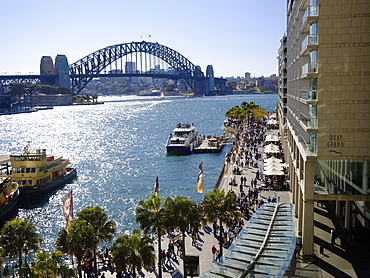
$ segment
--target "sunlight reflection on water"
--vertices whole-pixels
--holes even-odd
[[[204,160],[205,178],[205,193],[213,189],[223,165],[224,153],[229,146],[220,154],[200,154],[188,156],[167,156],[164,145],[169,134],[178,122],[194,123],[202,135],[221,134],[225,111],[243,101],[253,101],[270,111],[274,109],[277,95],[250,96],[214,97],[191,99],[171,99],[149,98],[142,100],[138,97],[99,98],[105,105],[56,107],[52,110],[44,110],[35,113],[1,116],[0,127],[6,135],[1,139],[0,154],[12,154],[21,152],[27,141],[31,141],[32,148],[40,148],[69,159],[78,172],[78,178],[69,184],[50,195],[41,198],[27,207],[21,203],[18,215],[29,219],[35,223],[44,240],[42,249],[53,249],[56,236],[65,224],[61,208],[62,199],[69,190],[73,190],[74,206],[75,213],[87,206],[102,206],[110,218],[116,221],[118,233],[127,232],[137,227],[135,220],[135,209],[139,200],[147,198],[153,191],[155,176],[159,175],[160,195],[164,197],[187,196],[199,203],[203,195],[196,192],[196,179],[199,171],[198,166]]]

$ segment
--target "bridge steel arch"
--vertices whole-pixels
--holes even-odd
[[[75,92],[80,92],[93,78],[98,76],[104,69],[119,59],[132,53],[144,53],[153,55],[161,59],[171,66],[177,73],[177,78],[180,77],[186,81],[195,94],[201,94],[204,86],[204,80],[206,79],[203,72],[185,57],[178,52],[166,46],[156,43],[143,41],[141,42],[133,42],[114,45],[96,51],[86,56],[74,63],[70,65],[70,74],[72,86],[72,90]],[[159,73],[154,76],[157,78],[161,77]]]

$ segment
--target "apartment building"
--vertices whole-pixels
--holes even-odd
[[[359,236],[370,231],[370,186],[369,182],[370,162],[370,31],[370,0],[287,0],[287,29],[281,41],[279,52],[279,99],[277,107],[280,123],[280,130],[288,163],[293,201],[297,218],[297,229],[302,238],[302,253],[307,259],[314,256],[314,202],[318,200],[329,201],[335,210],[337,216],[344,220],[343,229],[352,236]]]

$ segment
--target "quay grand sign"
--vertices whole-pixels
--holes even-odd
[[[341,134],[329,134],[327,138],[327,142],[326,144],[329,149],[329,151],[330,153],[341,154],[343,153],[343,150],[345,146],[345,142],[343,140],[343,135]]]

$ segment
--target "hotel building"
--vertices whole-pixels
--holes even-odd
[[[277,106],[281,134],[290,176],[292,199],[297,220],[297,229],[302,238],[302,254],[307,258],[312,258],[314,254],[314,202],[318,200],[327,201],[333,208],[338,217],[344,217],[343,230],[354,236],[369,232],[370,226],[370,186],[369,182],[370,162],[370,34],[370,0],[287,0],[287,30],[281,41],[279,52],[279,100]]]

